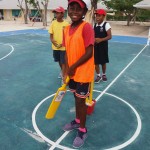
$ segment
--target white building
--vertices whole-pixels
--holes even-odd
[[[16,17],[20,18],[24,17],[21,15],[21,11],[19,7],[18,6],[18,0],[0,0],[0,12],[3,16],[5,21],[6,20],[12,20]],[[68,0],[49,0],[48,8],[48,12],[47,17],[49,22],[50,21],[53,19],[54,15],[52,12],[52,10],[59,6],[61,6],[65,8],[66,10],[67,8],[67,6]],[[32,8],[28,8],[31,10],[31,15],[32,17],[36,15],[37,13],[38,12],[34,9]],[[98,4],[98,8],[102,8],[106,10],[107,9],[105,5],[101,2],[99,3]],[[41,9],[43,9],[43,7],[41,4]],[[89,6],[89,10],[91,7],[92,6]],[[67,16],[67,13],[64,15]],[[40,1],[42,0],[38,0]],[[24,7],[24,4],[23,5]]]
[[[150,0],[144,0],[140,2],[132,6],[142,9],[146,9],[150,10]]]

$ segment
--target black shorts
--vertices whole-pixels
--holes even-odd
[[[75,93],[76,96],[80,98],[87,98],[89,96],[90,84],[89,83],[85,83],[75,82],[72,78],[69,82],[69,88],[71,92]]]
[[[55,62],[60,62],[61,64],[65,64],[65,55],[66,51],[54,50],[53,51],[53,57]]]

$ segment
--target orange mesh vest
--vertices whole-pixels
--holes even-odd
[[[85,47],[83,38],[82,34],[83,28],[86,23],[87,22],[83,22],[77,29],[73,34],[69,35],[69,31],[71,26],[70,25],[66,27],[65,27],[64,31],[65,39],[65,44],[68,60],[68,65],[70,66],[79,60],[85,53]],[[94,55],[90,58],[90,59],[76,69],[75,75],[71,78],[75,80],[74,81],[78,82],[82,82],[84,83],[93,81],[94,77]],[[94,51],[92,52],[94,53]]]

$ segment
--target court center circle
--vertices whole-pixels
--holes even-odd
[[[9,56],[14,50],[14,47],[12,45],[8,44],[3,44],[8,46],[11,47],[11,51],[7,54],[4,56],[0,58],[0,60],[2,60]]]
[[[140,117],[138,113],[134,107],[130,104],[121,98],[112,94],[105,92],[107,93],[103,93],[105,94],[113,97],[119,100],[127,105],[134,113],[137,119],[137,126],[136,130],[130,139],[123,143],[114,147],[108,148],[104,150],[114,150],[123,148],[127,146],[133,142],[138,136],[140,133],[142,126],[141,118]],[[34,109],[32,115],[32,123],[34,128],[37,133],[42,139],[48,143],[53,146],[54,145],[58,148],[64,150],[62,149],[69,150],[73,150],[72,148],[66,147],[55,142],[46,137],[39,129],[36,123],[36,118],[35,120],[36,113],[38,109],[42,104],[43,103],[50,98],[55,95],[55,93],[51,95],[50,95],[42,100]],[[96,92],[101,93],[101,91],[95,90],[92,91]],[[67,135],[69,132],[66,134]]]

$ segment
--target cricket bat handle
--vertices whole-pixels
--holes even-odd
[[[93,100],[92,102],[93,94],[94,83],[93,80],[90,84],[90,96],[86,98],[86,105],[89,106],[93,105]]]
[[[69,76],[67,76],[66,81],[66,83],[61,86],[65,88],[67,85],[70,79]]]

